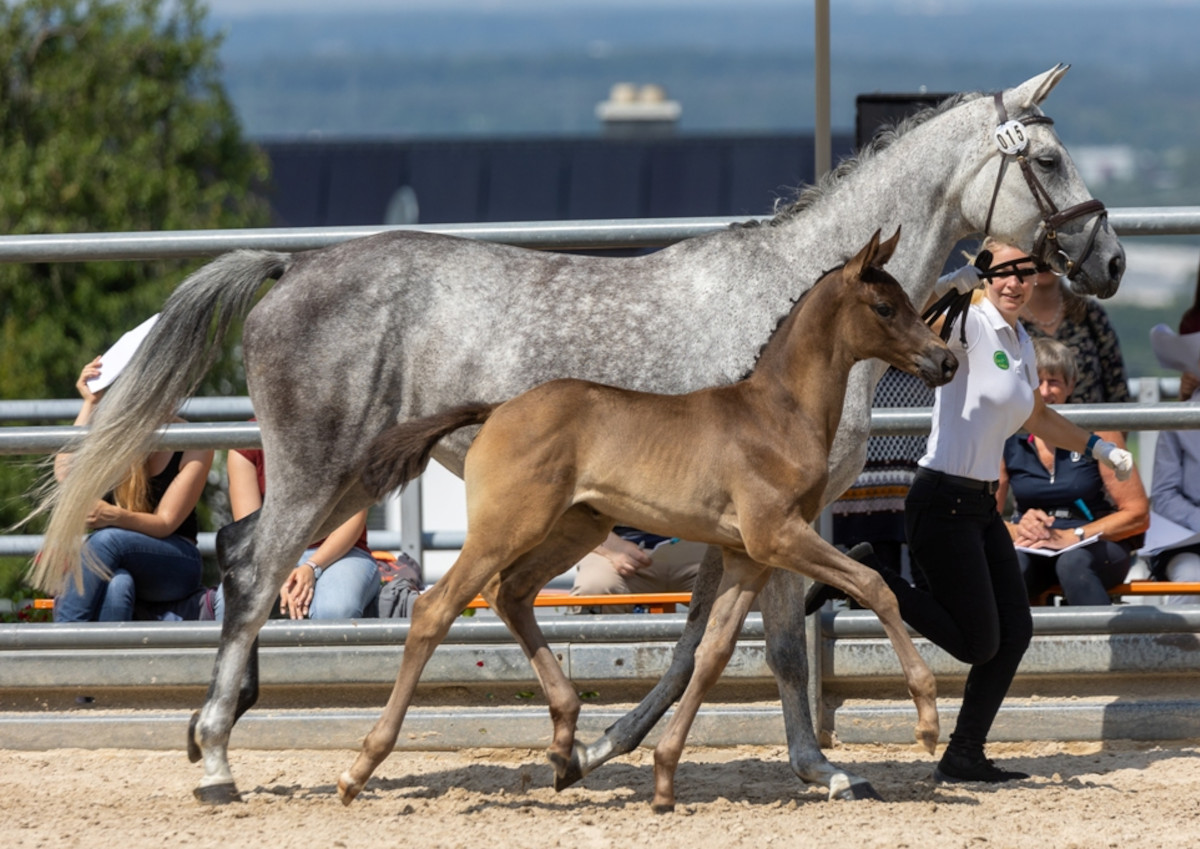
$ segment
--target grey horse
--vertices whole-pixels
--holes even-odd
[[[218,258],[191,275],[168,300],[152,333],[104,401],[64,483],[43,506],[52,511],[45,544],[30,579],[53,592],[80,569],[80,534],[90,507],[153,442],[155,429],[197,385],[230,324],[244,315],[243,353],[249,390],[260,425],[270,482],[261,511],[221,530],[217,540],[227,604],[209,695],[188,729],[188,754],[205,768],[195,796],[208,804],[239,798],[228,761],[228,739],[235,721],[257,699],[257,638],[284,578],[308,540],[321,536],[372,501],[361,479],[369,444],[391,424],[467,402],[504,400],[551,378],[569,376],[646,391],[680,393],[737,380],[748,372],[779,318],[812,282],[854,253],[866,232],[903,227],[907,239],[888,266],[916,304],[924,304],[955,242],[984,231],[1029,251],[1070,276],[1076,290],[1106,297],[1117,291],[1125,256],[1100,204],[1092,199],[1040,105],[1068,69],[1058,66],[996,96],[964,94],[886,134],[766,222],[690,239],[643,257],[605,258],[552,254],[410,231],[393,231],[299,254],[241,250]],[[829,764],[817,744],[806,699],[802,582],[779,572],[760,595],[770,664],[779,682],[792,767],[803,781],[824,785],[835,798],[873,797],[869,782]],[[579,754],[579,763],[557,778],[562,786],[634,745],[685,686],[720,570],[720,557],[708,557],[693,610],[670,672],[637,711]],[[864,362],[851,371],[840,428],[831,453],[826,503],[842,493],[863,466],[872,391],[884,367]],[[472,430],[442,440],[433,457],[459,475]],[[251,311],[252,301],[267,278],[278,280]]]

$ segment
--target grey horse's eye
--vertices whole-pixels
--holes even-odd
[[[1045,155],[1034,158],[1037,165],[1043,169],[1049,171],[1054,170],[1058,164],[1058,158],[1051,155]]]

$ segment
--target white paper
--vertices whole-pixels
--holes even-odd
[[[1014,546],[1017,551],[1035,555],[1046,556],[1056,556],[1072,550],[1079,547],[1088,545],[1100,539],[1100,534],[1098,533],[1065,547],[1057,549],[1045,548],[1034,548],[1018,545]]]
[[[149,333],[158,318],[157,313],[138,326],[122,335],[118,341],[101,356],[101,372],[99,376],[87,381],[88,389],[94,393],[106,388],[111,385],[128,364],[142,342]]]
[[[1156,554],[1163,550],[1178,548],[1200,542],[1200,533],[1178,524],[1158,514],[1152,510],[1150,514],[1150,524],[1146,533],[1143,547],[1138,551],[1138,555],[1147,556]]]
[[[1184,371],[1200,379],[1200,332],[1181,335],[1177,334],[1164,324],[1159,324],[1150,330],[1151,346],[1159,362],[1163,367],[1178,371]]]

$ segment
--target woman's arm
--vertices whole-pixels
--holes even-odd
[[[1090,433],[1067,419],[1046,404],[1035,389],[1033,398],[1034,402],[1034,409],[1024,425],[1025,429],[1042,439],[1053,447],[1061,448],[1086,455]]]
[[[316,585],[316,569],[324,570],[345,556],[356,544],[366,526],[368,511],[364,509],[350,518],[331,533],[304,563],[292,570],[280,591],[280,612],[294,619],[304,618],[309,612]]]
[[[1184,466],[1185,460],[1179,432],[1166,431],[1160,434],[1156,442],[1153,470],[1152,499],[1155,511],[1171,521],[1193,530],[1200,530],[1200,504],[1194,503],[1184,491]]]
[[[88,524],[90,528],[117,527],[139,532],[157,538],[164,538],[173,534],[190,512],[194,509],[202,494],[213,459],[213,451],[190,450],[183,453],[178,474],[167,488],[153,513],[133,512],[105,502],[98,504],[89,517]]]
[[[1101,464],[1099,469],[1107,494],[1116,508],[1113,513],[1089,522],[1084,527],[1085,537],[1099,533],[1104,540],[1119,541],[1144,532],[1149,526],[1150,503],[1136,465],[1126,480],[1119,480],[1113,470]],[[1099,432],[1101,438],[1114,443],[1120,448],[1126,447],[1122,432]]]
[[[232,518],[237,522],[261,508],[263,497],[259,487],[257,469],[253,461],[239,452],[232,450],[227,453],[227,473],[229,484],[229,493]]]
[[[1104,467],[1115,469],[1118,478],[1127,479],[1134,472],[1132,455],[1124,448],[1110,440],[1106,440],[1079,427],[1045,404],[1039,394],[1034,392],[1034,410],[1025,423],[1025,428],[1052,446],[1067,449],[1095,459]]]
[[[98,356],[85,366],[75,384],[77,391],[83,400],[83,404],[73,423],[78,426],[86,425],[90,420],[99,401],[98,396],[93,393],[87,385],[87,381],[99,376],[101,371],[101,358]],[[69,469],[72,453],[60,453],[55,456],[54,463],[54,473],[56,480],[60,481],[64,480]]]

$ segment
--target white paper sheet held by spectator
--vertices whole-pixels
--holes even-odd
[[[158,318],[157,313],[138,326],[122,335],[114,345],[104,352],[101,358],[101,375],[86,382],[91,392],[97,392],[111,385],[128,364],[141,343],[149,333]]]

